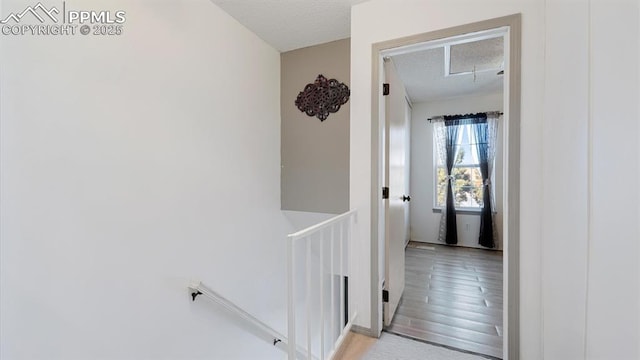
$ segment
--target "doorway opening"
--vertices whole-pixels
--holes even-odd
[[[519,175],[520,69],[520,15],[505,17],[385,42],[374,45],[372,59],[374,79],[372,98],[373,129],[372,178],[373,182],[372,238],[378,240],[372,249],[372,305],[373,331],[379,334],[383,329],[422,340],[498,358],[518,359],[518,290]],[[443,170],[444,165],[436,149],[433,122],[447,115],[480,115],[489,113],[498,117],[495,164],[489,176],[479,168],[479,155],[475,146],[479,139],[472,127],[464,128],[455,135],[455,167]],[[450,188],[449,196],[454,203],[458,237],[453,246],[447,237],[445,246],[440,225],[443,209],[443,193]],[[478,236],[481,212],[487,202],[493,203],[494,243],[478,245]],[[491,201],[482,196],[492,192]],[[379,197],[381,187],[387,196]],[[459,335],[457,341],[447,341]]]

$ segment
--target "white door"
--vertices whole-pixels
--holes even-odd
[[[385,116],[386,120],[385,153],[385,182],[389,189],[389,199],[385,203],[385,289],[388,294],[388,301],[383,303],[384,325],[387,326],[391,323],[404,289],[405,279],[405,248],[408,232],[406,219],[408,219],[408,172],[409,168],[408,159],[408,132],[409,128],[406,95],[403,84],[397,76],[392,60],[385,60],[385,82],[389,84],[389,95],[385,96]]]

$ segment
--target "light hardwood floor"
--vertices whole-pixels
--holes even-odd
[[[334,360],[358,360],[362,358],[376,342],[378,339],[355,333],[350,332],[345,339],[340,349],[334,357]]]
[[[502,329],[503,319],[502,308],[503,304],[502,295],[502,252],[487,250],[445,246],[410,242],[406,252],[405,290],[392,324],[386,330],[390,332],[449,347],[491,356],[497,358],[502,358]]]

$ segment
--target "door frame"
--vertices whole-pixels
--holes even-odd
[[[384,169],[383,157],[384,145],[384,123],[381,114],[384,110],[382,92],[382,57],[384,53],[396,49],[477,32],[488,31],[499,28],[507,28],[505,46],[509,55],[505,65],[506,74],[504,114],[505,124],[504,178],[503,253],[503,293],[504,299],[503,314],[504,320],[503,351],[504,359],[514,360],[519,359],[519,313],[520,309],[519,289],[520,187],[520,169],[521,75],[521,14],[515,14],[492,19],[376,43],[372,45],[372,73],[371,112],[372,116],[371,147],[371,276],[371,333],[379,336],[382,330],[382,277],[380,271],[385,265],[384,253],[385,239],[384,208],[381,195],[384,178],[380,175]]]

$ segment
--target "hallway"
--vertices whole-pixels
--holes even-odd
[[[449,246],[410,242],[406,251],[405,290],[392,324],[386,330],[392,333],[415,338],[429,342],[498,358],[502,358],[502,325],[503,321],[502,304],[502,252]]]

